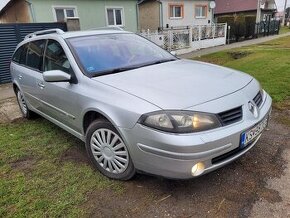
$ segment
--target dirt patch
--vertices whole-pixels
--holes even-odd
[[[274,110],[272,119],[270,122],[269,131],[265,132],[255,147],[240,159],[225,167],[216,171],[198,178],[184,181],[180,180],[171,180],[143,175],[137,175],[135,179],[131,181],[123,183],[125,189],[123,193],[117,193],[109,188],[101,192],[92,192],[88,194],[88,200],[82,207],[89,217],[121,216],[136,217],[210,217],[241,217],[250,216],[253,204],[260,199],[264,199],[268,202],[273,203],[283,201],[278,191],[267,187],[266,179],[271,178],[280,177],[284,169],[285,161],[281,156],[285,148],[290,146],[285,143],[290,140],[289,135],[289,129],[276,121],[281,115],[280,111]]]
[[[18,160],[11,163],[10,162],[10,166],[14,169],[19,171],[30,172],[33,168],[35,163],[36,163],[35,159],[32,158],[34,157],[24,157],[20,159],[18,159]]]
[[[3,123],[13,122],[14,121],[22,117],[22,115],[20,111],[19,107],[17,103],[16,98],[11,98],[0,101],[0,124]]]
[[[290,127],[290,99],[288,99],[284,101],[283,102],[274,104],[274,108],[279,112],[279,116],[277,118],[278,122],[289,127]]]
[[[71,161],[71,162],[75,162],[79,164],[79,163],[90,164],[90,162],[87,155],[84,144],[83,142],[79,141],[80,144],[79,145],[75,145],[66,150],[61,156],[60,158],[60,162]]]
[[[290,217],[290,190],[289,186],[290,182],[290,162],[288,161],[287,167],[284,171],[284,173],[280,178],[276,178],[270,179],[267,182],[267,187],[278,191],[282,199],[282,201],[273,203],[268,201],[264,198],[262,198],[257,202],[255,204],[252,211],[251,216],[252,217]],[[285,160],[289,160],[290,156],[290,149],[287,149],[283,154]],[[289,146],[290,146],[289,140],[288,142]]]
[[[251,54],[252,54],[252,52],[246,51],[232,51],[227,53],[232,57],[230,58],[236,59],[240,59],[245,57]]]

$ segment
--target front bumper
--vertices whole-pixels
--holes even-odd
[[[265,117],[270,113],[272,101],[271,97],[264,91],[263,102],[259,109],[259,116],[254,118],[247,107],[247,103],[243,105],[243,120],[234,124],[205,132],[189,134],[172,134],[166,133],[149,128],[140,124],[136,124],[134,128],[130,129],[120,129],[121,133],[129,148],[132,160],[137,170],[152,174],[158,175],[169,178],[184,179],[193,178],[191,172],[192,168],[196,163],[201,162],[204,164],[205,168],[204,174],[221,167],[233,161],[241,156],[253,147],[260,137],[260,136],[248,146],[240,150],[240,137],[243,132],[260,122]]]

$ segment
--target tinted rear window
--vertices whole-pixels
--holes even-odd
[[[21,46],[21,47],[17,49],[17,50],[14,54],[12,58],[13,61],[17,63],[19,63],[20,57],[23,50],[23,46]]]
[[[27,52],[28,44],[23,44],[25,45],[21,46],[21,52],[19,60],[19,63],[25,65],[26,63],[26,56]]]

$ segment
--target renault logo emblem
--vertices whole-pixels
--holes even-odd
[[[256,119],[257,118],[259,114],[258,112],[258,108],[257,108],[256,104],[251,101],[249,101],[248,104],[249,110],[253,115]]]

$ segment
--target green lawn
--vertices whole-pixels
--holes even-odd
[[[219,52],[213,54],[207,55],[193,59],[217,64],[221,65],[242,71],[247,73],[253,76],[258,80],[259,80],[264,89],[270,94],[275,102],[280,102],[284,100],[289,99],[290,93],[290,37],[284,37],[279,39],[270,41],[265,43],[246,47]]]
[[[101,175],[84,162],[78,160],[74,161],[63,157],[69,149],[76,148],[84,152],[83,143],[44,119],[39,118],[33,121],[27,121],[23,120],[10,124],[0,124],[0,217],[78,217],[86,212],[81,209],[81,205],[86,201],[87,194],[96,191],[109,187],[117,192],[122,191],[122,187],[120,182],[110,180]]]
[[[289,32],[290,32],[290,28],[286,26],[282,26],[284,27],[281,27],[279,34],[283,34]]]

